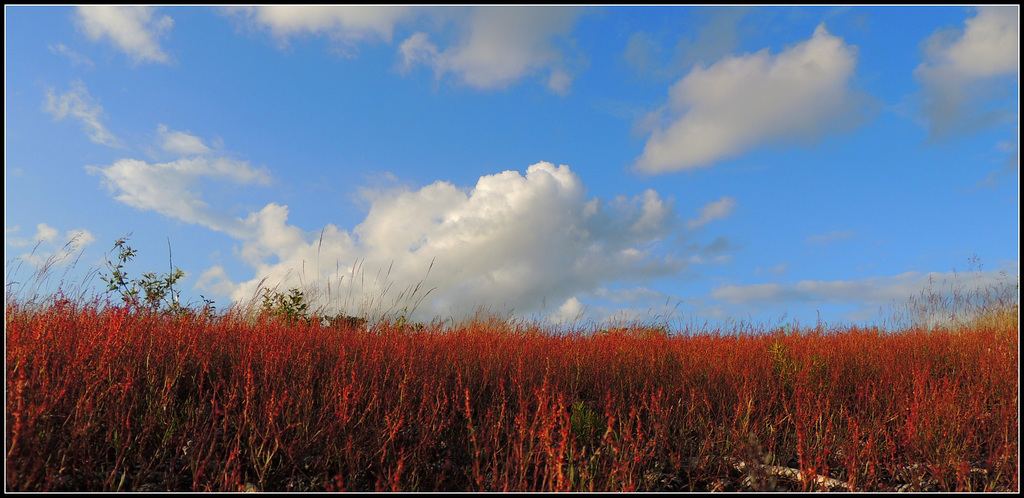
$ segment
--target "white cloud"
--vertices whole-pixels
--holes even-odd
[[[84,84],[80,80],[71,83],[71,90],[63,94],[56,95],[54,89],[50,88],[47,93],[47,97],[43,110],[53,115],[58,121],[70,116],[79,120],[90,140],[96,143],[113,147],[122,147],[119,140],[105,127],[101,121],[103,109],[100,105],[94,102]]]
[[[693,229],[716,220],[726,218],[732,214],[736,205],[736,199],[732,197],[724,196],[717,201],[711,202],[702,207],[699,218],[687,221],[688,228]]]
[[[18,237],[14,237],[14,235],[21,231],[21,227],[17,225],[12,226],[5,226],[5,245],[13,247],[22,247],[27,246],[30,242],[26,239]]]
[[[381,191],[363,190],[369,208],[364,220],[348,232],[331,224],[311,233],[288,223],[288,206],[271,203],[243,218],[218,212],[202,199],[196,184],[213,178],[241,184],[270,182],[269,174],[244,162],[221,158],[194,157],[156,164],[126,158],[104,167],[87,166],[89,173],[100,175],[117,200],[131,206],[223,232],[240,241],[235,255],[253,270],[253,279],[233,283],[221,266],[203,271],[195,288],[241,301],[253,298],[260,285],[283,290],[315,284],[320,292],[313,302],[329,306],[328,311],[377,315],[417,305],[416,300],[425,297],[413,317],[424,321],[435,316],[466,316],[481,306],[527,314],[548,310],[564,318],[583,309],[580,300],[611,282],[621,286],[681,273],[689,264],[679,251],[721,252],[717,249],[694,247],[680,249],[670,241],[683,227],[670,202],[649,189],[632,198],[618,197],[611,202],[589,197],[581,179],[569,167],[543,162],[530,166],[524,175],[513,170],[481,177],[472,189],[462,189],[442,180],[418,189],[400,187]],[[562,303],[554,310],[547,303]]]
[[[233,300],[250,299],[264,277],[270,286],[280,283],[282,288],[319,281],[322,289],[330,281],[333,306],[364,313],[381,312],[415,304],[407,299],[425,296],[428,289],[436,288],[417,309],[418,318],[471,314],[477,305],[527,314],[542,310],[546,303],[563,303],[560,311],[571,312],[573,299],[610,281],[640,281],[679,273],[686,264],[671,255],[659,256],[653,251],[658,242],[668,237],[678,221],[654,191],[612,203],[589,198],[581,180],[570,168],[542,162],[529,167],[525,176],[513,170],[482,177],[469,192],[441,180],[416,190],[405,189],[374,194],[366,218],[349,233],[332,225],[310,234],[287,223],[288,207],[272,204],[249,216],[239,256],[256,271],[253,279],[239,284],[231,294]],[[413,288],[422,282],[420,289],[413,296]]]
[[[155,11],[154,7],[118,6],[80,6],[77,10],[76,21],[88,37],[95,41],[108,37],[117,47],[130,56],[135,63],[144,62],[168,63],[171,57],[159,46],[158,38],[171,29],[174,23],[173,19],[166,15],[154,18]]]
[[[924,41],[925,59],[914,72],[923,85],[924,106],[923,111],[928,120],[929,131],[932,138],[942,138],[952,133],[969,132],[1012,117],[1012,110],[984,110],[997,88],[993,83],[994,78],[1019,74],[1019,6],[991,6],[977,8],[977,15],[965,21],[966,27],[962,30],[940,30]]]
[[[562,304],[555,313],[553,317],[554,321],[559,322],[572,322],[580,320],[583,316],[585,311],[585,306],[575,297],[571,297]]]
[[[58,237],[59,233],[55,228],[51,227],[44,223],[37,224],[37,233],[33,238],[33,242],[50,242]]]
[[[572,82],[572,78],[568,73],[561,69],[551,69],[551,73],[548,79],[548,88],[553,92],[559,95],[564,96],[568,94],[570,86]]]
[[[857,61],[857,49],[830,34],[821,23],[810,39],[773,56],[765,49],[753,54],[722,59],[708,67],[698,66],[671,87],[667,105],[642,119],[653,131],[635,165],[638,170],[648,173],[663,173],[707,167],[719,160],[739,155],[756,146],[782,141],[813,141],[821,138],[824,133],[849,127],[858,122],[869,108],[866,98],[849,88]]]
[[[106,167],[86,166],[87,172],[101,176],[104,183],[112,193],[116,193],[115,199],[138,209],[152,210],[169,217],[191,223],[195,223],[236,236],[246,232],[240,219],[218,213],[202,200],[197,189],[197,183],[204,178],[222,179],[239,184],[253,184],[268,185],[272,179],[264,168],[253,168],[247,162],[224,158],[197,157],[180,159],[172,162],[152,164],[133,159],[121,159]]]
[[[353,56],[358,42],[381,40],[387,42],[391,42],[396,24],[411,17],[416,12],[412,7],[390,6],[309,6],[280,5],[237,8],[231,8],[227,11],[242,18],[251,25],[269,30],[282,47],[287,45],[290,38],[305,34],[326,34],[339,44],[334,48],[341,55],[347,57]]]
[[[65,241],[68,243],[72,243],[77,247],[83,247],[90,244],[96,240],[94,236],[88,230],[82,229],[73,229],[65,232]]]
[[[7,243],[13,247],[22,247],[32,244],[33,248],[30,252],[22,254],[17,258],[37,267],[49,267],[65,263],[72,254],[95,241],[95,237],[87,230],[79,228],[65,231],[63,239],[61,239],[59,230],[45,223],[39,223],[36,228],[36,232],[30,241],[22,239],[8,239]],[[9,230],[8,233],[18,232],[17,226],[14,230]]]
[[[202,155],[212,152],[212,149],[205,145],[200,138],[186,132],[174,131],[169,130],[166,125],[160,124],[158,127],[158,135],[161,147],[165,150],[172,153],[180,155]]]
[[[422,32],[417,32],[404,41],[399,48],[403,69],[407,71],[420,62],[432,68],[439,79],[449,72],[461,83],[479,89],[502,89],[539,70],[549,70],[548,86],[554,93],[567,94],[572,78],[565,68],[564,55],[555,46],[554,39],[568,35],[578,14],[577,9],[560,7],[478,7],[472,10],[467,20],[459,26],[466,33],[459,44],[441,50]]]
[[[194,287],[200,291],[204,291],[213,294],[229,295],[234,288],[231,283],[226,271],[222,266],[214,266],[202,272],[199,277]]]
[[[282,6],[227,8],[228,13],[259,29],[267,29],[283,48],[295,37],[306,34],[329,36],[336,44],[335,49],[341,56],[352,57],[357,51],[359,43],[378,41],[391,43],[398,24],[416,22],[416,31],[401,42],[398,49],[399,67],[406,73],[420,63],[432,68],[438,78],[451,73],[459,83],[480,89],[502,89],[538,71],[546,71],[544,82],[552,92],[562,95],[568,94],[572,79],[563,51],[555,47],[560,38],[568,35],[578,14],[578,9],[562,7],[499,7],[485,6],[469,8],[422,8],[399,6]],[[457,35],[456,41],[446,48],[440,48],[431,38],[430,32],[440,31],[445,24],[452,24]]]

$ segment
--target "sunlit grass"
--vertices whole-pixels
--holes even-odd
[[[299,305],[316,290],[269,290],[248,303],[216,311],[191,308],[171,312],[78,293],[18,293],[8,284],[5,304],[7,404],[7,491],[238,491],[250,486],[265,491],[680,491],[837,490],[1019,491],[1019,335],[1016,286],[956,293],[950,302],[927,294],[894,312],[947,317],[942,323],[909,320],[901,327],[750,327],[743,330],[673,329],[654,323],[589,324],[559,329],[539,321],[481,311],[469,319],[413,323],[395,308],[371,322],[346,321],[347,315]]]

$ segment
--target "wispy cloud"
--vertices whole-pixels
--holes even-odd
[[[708,67],[698,66],[670,88],[668,104],[645,117],[642,128],[650,129],[650,136],[634,167],[644,173],[664,173],[707,167],[720,160],[739,155],[757,146],[777,142],[814,142],[826,133],[839,131],[860,123],[873,108],[867,97],[851,88],[858,50],[832,34],[821,23],[811,38],[774,56],[765,49],[756,53],[722,59]]]
[[[723,285],[713,289],[709,297],[727,304],[740,306],[748,310],[759,307],[777,309],[782,306],[817,305],[827,303],[849,304],[861,307],[860,314],[906,303],[913,297],[918,299],[922,292],[934,293],[941,299],[951,299],[953,292],[961,292],[962,296],[984,294],[986,290],[999,288],[1007,283],[1005,273],[996,271],[979,271],[966,272],[908,272],[892,276],[878,276],[855,280],[818,281],[809,280],[780,284],[775,283],[746,285]]]
[[[172,59],[159,44],[158,39],[171,29],[174,23],[173,19],[167,15],[156,16],[156,9],[152,7],[122,6],[82,6],[77,8],[76,20],[78,25],[91,40],[98,41],[106,38],[132,59],[134,63],[146,62],[167,63]]]
[[[238,237],[244,237],[246,229],[241,220],[214,210],[201,198],[199,185],[203,180],[222,180],[238,184],[251,184],[268,185],[271,180],[269,173],[263,168],[254,168],[246,162],[228,158],[212,157],[192,157],[164,163],[150,164],[144,161],[133,159],[121,159],[108,166],[85,166],[86,172],[103,177],[103,182],[118,201],[139,209],[155,211],[166,216],[190,223],[194,223]]]
[[[187,132],[175,131],[169,129],[166,125],[160,124],[158,127],[158,138],[161,146],[165,151],[180,155],[201,155],[211,153],[212,149],[203,143],[202,139]]]
[[[83,128],[91,141],[103,145],[119,148],[123,147],[117,137],[112,134],[101,121],[103,114],[103,108],[98,103],[94,102],[83,82],[75,81],[68,92],[61,94],[56,94],[54,88],[48,89],[46,99],[44,103],[43,110],[53,115],[58,121],[70,116],[80,121]]]
[[[1012,140],[1004,141],[997,143],[997,148],[999,152],[1006,155],[1001,168],[991,172],[986,178],[975,185],[975,189],[982,187],[994,187],[997,183],[1015,175],[1019,177],[1019,138],[1016,137]]]
[[[66,56],[71,60],[73,66],[83,66],[91,68],[95,67],[95,65],[90,59],[71,49],[62,43],[52,44],[48,45],[48,49],[54,54]]]
[[[682,36],[668,41],[675,44],[671,49],[665,49],[665,40],[646,31],[639,31],[630,36],[622,56],[625,63],[640,74],[658,77],[666,76],[677,77],[697,63],[706,64],[723,58],[734,53],[739,46],[741,36],[740,23],[748,13],[748,7],[724,7],[692,8],[693,15],[706,21],[695,30],[693,37]]]
[[[968,133],[1005,120],[1014,119],[1014,111],[1006,109],[991,109],[988,105],[1002,86],[995,83],[997,78],[1019,74],[1019,6],[990,6],[978,8],[976,16],[966,19],[964,29],[939,30],[924,41],[925,60],[915,69],[915,75],[923,86],[923,112],[928,121],[929,135],[934,139],[941,139],[955,133]]]
[[[728,217],[733,213],[737,204],[736,199],[732,197],[724,196],[720,199],[709,203],[702,207],[698,218],[687,221],[687,228],[694,229],[710,222]]]
[[[760,267],[755,268],[754,273],[756,275],[768,274],[775,275],[781,275],[785,273],[789,270],[789,265],[785,263],[781,263],[769,268],[763,269]]]

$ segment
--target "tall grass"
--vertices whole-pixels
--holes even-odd
[[[983,282],[982,265],[976,255],[968,258],[968,271],[964,274],[954,270],[952,280],[938,283],[930,276],[928,286],[915,295],[911,295],[906,301],[894,303],[890,309],[886,321],[891,328],[900,329],[914,328],[955,332],[975,329],[981,327],[1011,328],[1019,320],[1019,277],[1011,278],[1002,270],[995,282]]]
[[[292,320],[270,314],[254,319],[238,308],[212,313],[168,313],[99,300],[56,299],[29,303],[9,292],[5,304],[7,404],[6,491],[239,491],[247,487],[267,491],[581,491],[842,490],[1019,491],[1019,334],[1017,315],[1007,310],[955,329],[799,328],[745,334],[677,333],[639,325],[554,332],[540,323],[480,312],[472,319],[416,325],[387,319],[365,323]]]

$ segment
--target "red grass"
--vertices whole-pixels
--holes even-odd
[[[237,316],[168,316],[107,306],[60,303],[34,310],[9,300],[6,306],[7,491],[105,491],[120,490],[237,491],[250,482],[262,490],[500,491],[813,490],[823,486],[815,476],[830,477],[854,490],[1019,491],[1018,321],[954,332],[912,330],[890,333],[858,328],[790,333],[668,336],[637,328],[596,335],[551,333],[533,326],[482,321],[418,329],[380,324],[370,329],[329,328],[263,320],[252,323]],[[782,467],[801,471],[796,479],[776,472]]]

